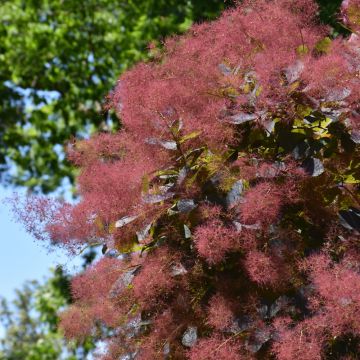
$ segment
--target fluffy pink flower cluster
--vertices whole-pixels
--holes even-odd
[[[116,259],[104,258],[88,268],[86,272],[73,278],[71,285],[72,294],[76,303],[62,314],[61,322],[61,326],[64,330],[65,334],[68,338],[79,337],[83,339],[87,336],[91,335],[95,324],[100,321],[110,327],[115,326],[119,320],[119,314],[115,309],[114,304],[108,296],[115,282],[123,272],[120,261]]]
[[[268,110],[276,110],[283,105],[291,115],[291,92],[296,86],[300,86],[304,93],[316,102],[321,98],[331,101],[349,98],[350,102],[357,99],[359,88],[359,79],[356,75],[357,70],[350,65],[355,52],[340,40],[327,45],[320,45],[327,33],[327,29],[316,24],[314,17],[316,13],[314,3],[309,1],[296,1],[278,0],[274,2],[262,1],[244,1],[239,8],[227,12],[215,23],[194,26],[187,37],[169,39],[165,46],[167,57],[165,62],[146,64],[140,64],[121,78],[113,95],[113,104],[118,110],[124,124],[128,129],[144,138],[156,138],[164,141],[169,140],[169,127],[173,120],[181,118],[186,133],[197,130],[202,132],[201,141],[216,148],[233,137],[229,123],[240,123],[250,116],[256,117],[259,124],[265,126]],[[318,52],[323,52],[326,47],[326,53],[318,57]]]
[[[206,259],[210,264],[214,264],[218,263],[223,260],[227,252],[234,249],[238,248],[238,243],[235,229],[228,228],[223,225],[217,220],[197,227],[194,237],[195,242],[198,253]]]

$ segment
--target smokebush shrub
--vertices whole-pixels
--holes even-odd
[[[109,106],[115,108],[124,128],[117,134],[101,134],[69,145],[69,157],[79,168],[78,189],[81,201],[75,205],[32,199],[27,200],[25,216],[36,235],[75,252],[86,246],[102,245],[104,257],[71,282],[75,304],[62,314],[61,326],[68,337],[81,339],[89,335],[106,341],[106,350],[98,356],[104,359],[277,359],[282,360],[355,359],[359,353],[360,335],[359,195],[360,169],[359,155],[360,129],[360,39],[357,32],[360,25],[360,1],[344,1],[340,16],[352,33],[350,37],[329,38],[329,28],[318,23],[316,4],[310,0],[246,0],[214,22],[193,26],[186,35],[168,39],[163,50],[150,62],[139,64],[122,76],[109,99]]]

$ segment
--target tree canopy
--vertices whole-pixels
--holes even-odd
[[[84,342],[81,346],[75,343],[67,344],[58,329],[58,311],[67,307],[71,301],[70,286],[69,288],[70,278],[60,267],[55,270],[52,270],[47,280],[42,284],[36,281],[29,281],[20,289],[16,290],[16,296],[14,300],[10,302],[5,299],[1,299],[0,310],[0,322],[3,328],[4,332],[0,339],[0,360],[57,360],[61,359],[72,360],[83,359],[92,350],[93,346],[92,341]]]
[[[74,0],[30,0],[7,0],[0,3],[0,119],[0,158],[3,180],[47,192],[55,189],[65,177],[73,177],[69,164],[64,159],[63,145],[73,137],[86,136],[93,130],[104,130],[111,126],[111,114],[102,109],[102,102],[114,85],[119,74],[139,60],[148,57],[147,46],[151,41],[160,42],[166,35],[183,32],[195,21],[211,18],[219,14],[225,5],[221,0],[200,1],[170,0],[131,1],[93,0],[80,1]]]

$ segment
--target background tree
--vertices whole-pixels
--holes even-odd
[[[38,360],[43,359],[52,360],[59,359],[64,353],[65,348],[68,352],[67,359],[76,359],[75,354],[75,348],[71,346],[66,346],[60,334],[56,332],[56,328],[58,320],[57,315],[57,311],[69,303],[70,298],[69,287],[69,278],[59,269],[53,273],[53,278],[42,285],[35,281],[27,282],[21,290],[16,290],[16,297],[12,302],[10,306],[5,299],[2,299],[0,316],[1,322],[5,332],[4,336],[1,340],[0,353],[0,359],[5,360],[18,360],[22,359],[33,360]]]
[[[183,32],[195,21],[212,18],[218,15],[225,6],[222,0],[165,1],[161,0],[133,1],[93,0],[80,1],[72,0],[31,1],[9,0],[0,3],[0,99],[0,157],[1,169],[6,176],[3,180],[47,192],[55,189],[66,176],[72,179],[73,174],[63,155],[63,145],[74,136],[88,136],[92,130],[104,130],[112,127],[111,114],[102,110],[102,101],[114,85],[119,74],[136,62],[149,56],[147,46],[152,40],[158,44],[166,35]]]
[[[49,272],[48,279],[42,284],[37,281],[29,281],[20,289],[16,290],[16,297],[11,303],[2,297],[0,307],[0,322],[4,333],[0,339],[0,360],[75,360],[84,359],[94,349],[94,343],[89,339],[79,344],[75,342],[67,343],[58,329],[59,318],[58,314],[60,309],[65,309],[73,302],[70,291],[70,277],[60,266]],[[95,256],[94,252],[88,252],[84,257],[83,267],[86,268],[93,260]]]

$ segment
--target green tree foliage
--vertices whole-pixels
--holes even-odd
[[[0,162],[5,181],[48,192],[59,186],[63,178],[69,176],[72,180],[73,174],[68,164],[63,158],[63,144],[72,137],[86,136],[93,129],[105,129],[111,126],[111,115],[102,110],[101,102],[114,85],[119,74],[136,62],[148,56],[147,45],[154,40],[160,41],[165,35],[184,32],[193,22],[215,17],[226,6],[222,0],[157,0],[135,1],[93,0],[80,1],[76,0],[4,0],[0,5]]]
[[[79,346],[74,343],[68,344],[65,343],[61,334],[57,331],[58,319],[57,312],[61,309],[68,305],[71,300],[69,289],[69,277],[60,267],[52,271],[51,276],[43,285],[35,281],[30,281],[25,284],[22,289],[16,291],[16,296],[10,305],[5,299],[1,299],[0,308],[0,320],[5,333],[2,339],[0,339],[0,360],[55,360],[60,359],[73,360],[83,358],[91,350],[93,346],[90,342],[86,342]]]

